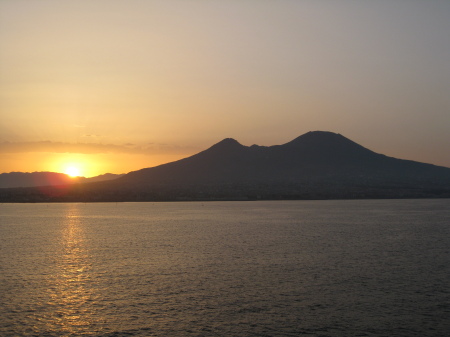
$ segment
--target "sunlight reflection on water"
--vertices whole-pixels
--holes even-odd
[[[50,331],[62,331],[69,334],[76,334],[80,329],[84,330],[92,324],[93,317],[88,310],[88,303],[93,301],[95,296],[91,276],[91,258],[86,243],[84,224],[80,220],[79,204],[69,204],[65,218],[64,228],[60,239],[61,245],[61,255],[59,256],[54,275],[49,281],[48,291],[51,299],[49,304],[56,309],[52,314],[52,319],[48,322]]]

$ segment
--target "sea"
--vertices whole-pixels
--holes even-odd
[[[450,199],[428,200],[260,201],[236,202],[108,203],[70,203],[0,204],[0,336],[307,336],[311,337],[344,336],[450,336]]]

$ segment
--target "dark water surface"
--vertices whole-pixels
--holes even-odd
[[[216,202],[203,203],[0,204],[0,336],[313,336],[450,336],[450,200]]]

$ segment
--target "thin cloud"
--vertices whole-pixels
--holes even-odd
[[[85,134],[83,135],[82,136],[82,137],[91,138],[98,138],[102,137],[101,135]]]
[[[0,142],[0,153],[25,153],[36,152],[59,153],[71,153],[94,154],[122,153],[135,154],[146,154],[150,155],[159,154],[166,154],[170,153],[175,154],[180,154],[193,153],[199,149],[193,147],[163,144],[154,144],[141,146],[130,144],[119,145],[113,144],[87,143],[72,143],[47,141],[31,142],[6,142]]]

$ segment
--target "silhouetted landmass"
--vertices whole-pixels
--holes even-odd
[[[118,174],[106,173],[101,175],[88,178],[81,177],[83,183],[92,182],[107,181],[116,179],[120,177],[124,176],[124,174]]]
[[[450,168],[389,157],[376,153],[357,144],[341,135],[329,132],[316,131],[307,133],[283,145],[269,146],[244,146],[235,140],[228,138],[197,154],[181,160],[154,167],[131,172],[115,180],[95,183],[76,184],[34,189],[0,189],[0,201],[29,201],[33,202],[46,201],[171,201],[194,200],[236,200],[321,199],[398,198],[450,198]]]
[[[75,177],[73,178],[63,173],[49,172],[34,172],[30,173],[18,172],[12,172],[8,173],[4,173],[0,174],[0,188],[28,187],[49,186],[53,186],[69,184],[80,183],[103,181],[115,179],[124,175],[121,175],[108,173],[94,177],[89,178],[81,177]]]

